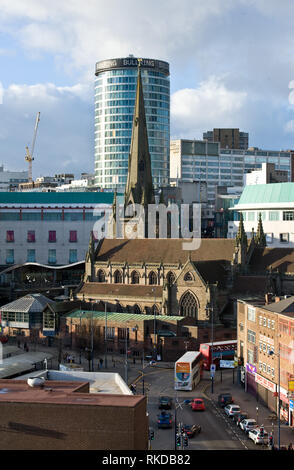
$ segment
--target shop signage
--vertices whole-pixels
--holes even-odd
[[[233,368],[235,367],[235,363],[234,361],[224,360],[220,360],[220,367],[223,368]]]
[[[293,410],[294,412],[294,401],[293,400],[289,400],[289,406],[290,410]]]
[[[255,376],[255,380],[256,382],[264,387],[274,393],[276,390],[276,384],[275,384],[263,377],[256,373]]]
[[[290,392],[294,392],[294,380],[289,380],[288,383],[288,391]]]
[[[256,366],[252,365],[248,363],[246,363],[246,370],[252,374],[255,374],[257,370],[256,371]]]

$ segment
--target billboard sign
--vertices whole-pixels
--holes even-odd
[[[224,360],[220,360],[220,367],[223,368],[234,368],[235,366],[235,361]]]

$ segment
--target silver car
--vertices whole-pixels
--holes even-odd
[[[224,407],[224,409],[225,413],[230,417],[232,418],[235,415],[241,412],[240,411],[240,406],[232,404],[229,404]]]
[[[247,433],[251,430],[257,427],[257,423],[255,419],[244,419],[240,424],[240,428],[246,433]]]
[[[261,428],[255,428],[251,430],[250,429],[248,433],[248,437],[256,444],[268,444],[268,434],[264,429],[263,432],[263,436],[260,429]]]

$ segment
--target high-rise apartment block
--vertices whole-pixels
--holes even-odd
[[[203,134],[203,139],[209,142],[220,142],[220,149],[240,149],[247,150],[249,142],[249,134],[245,132],[240,132],[238,128],[214,128],[213,131],[208,131]]]
[[[124,189],[127,181],[128,163],[130,148],[138,69],[138,59],[132,56],[128,57],[101,61],[96,64],[95,97],[95,185],[108,190]],[[169,64],[163,61],[148,59],[140,59],[143,88],[150,155],[151,159],[153,183],[155,187],[168,185],[169,180],[169,150],[170,128],[170,95]]]

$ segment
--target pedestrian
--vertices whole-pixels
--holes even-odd
[[[20,348],[21,344],[19,339],[18,338],[17,343],[18,348]]]
[[[136,362],[135,357],[133,357],[133,364],[137,363]]]
[[[143,364],[143,356],[141,356],[141,364]]]
[[[27,344],[28,343],[24,342],[24,350],[26,350],[27,346]]]
[[[115,368],[115,361],[113,357],[112,360],[113,368]]]
[[[293,450],[293,447],[291,441],[288,446],[288,450]]]
[[[103,359],[101,358],[99,359],[100,365],[101,369],[103,364]]]

